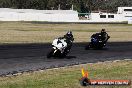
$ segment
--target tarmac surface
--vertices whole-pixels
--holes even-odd
[[[75,65],[79,64],[92,63],[107,61],[119,60],[128,59],[132,59],[132,42],[108,42],[106,48],[105,48],[101,50],[85,50],[84,48],[88,43],[74,43],[70,53],[64,58],[52,58],[48,59],[46,58],[46,54],[48,53],[51,48],[51,44],[20,44],[0,45],[0,73],[1,77],[3,75],[14,74],[20,72],[25,72],[37,70],[41,69],[45,69],[59,67]]]

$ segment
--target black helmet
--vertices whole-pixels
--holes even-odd
[[[102,29],[101,32],[105,32],[105,29]]]
[[[68,31],[66,35],[72,35],[72,32],[70,31]]]

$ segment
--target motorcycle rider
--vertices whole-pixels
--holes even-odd
[[[60,57],[65,57],[70,51],[72,44],[72,43],[74,39],[71,31],[69,31],[62,37],[61,37],[54,39],[53,43],[52,41],[52,46],[53,46],[51,51],[47,54],[47,58],[49,58],[53,56],[57,57],[55,56]]]
[[[72,41],[74,40],[73,35],[71,31],[68,31],[64,36],[65,39],[66,37],[67,41],[67,42]]]
[[[64,37],[66,40],[67,46],[66,51],[69,52],[72,46],[72,42],[74,41],[73,35],[71,31],[68,31],[64,36]]]
[[[100,33],[102,42],[104,43],[108,42],[106,41],[111,37],[109,36],[108,35],[105,30],[106,29],[102,29]]]
[[[93,34],[91,37],[92,40],[91,41],[94,39],[98,39],[95,41],[102,41],[102,44],[104,44],[104,47],[107,41],[110,37],[109,35],[108,37],[108,35],[105,30],[106,29],[102,29],[101,32]]]
[[[91,36],[91,41],[85,48],[86,50],[90,48],[96,49],[100,49],[106,46],[106,43],[110,37],[109,35],[108,37],[108,35],[105,30],[106,29],[102,29],[101,32],[96,33]]]

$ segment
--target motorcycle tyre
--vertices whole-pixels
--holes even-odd
[[[55,49],[52,49],[48,52],[47,57],[47,58],[51,58],[53,56],[54,50]]]

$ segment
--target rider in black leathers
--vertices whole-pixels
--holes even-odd
[[[105,44],[110,37],[109,35],[108,37],[108,35],[105,30],[106,29],[102,29],[100,33],[101,35],[101,39],[104,44]]]
[[[74,41],[73,35],[71,31],[68,31],[64,36],[64,37],[66,40],[67,46],[66,51],[69,52],[72,46],[72,42]]]
[[[104,43],[105,44],[110,37],[109,35],[108,37],[108,35],[105,30],[106,29],[102,29],[100,33],[93,34],[91,37],[91,38],[95,38],[101,40],[103,44]]]

